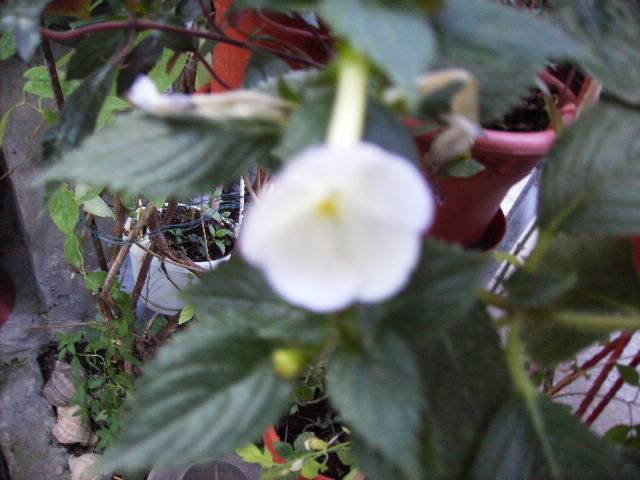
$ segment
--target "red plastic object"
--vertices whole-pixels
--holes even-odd
[[[310,31],[308,26],[303,20],[282,14],[265,13],[258,10],[244,10],[234,15],[226,15],[234,0],[216,0],[216,22],[225,32],[228,36],[236,40],[247,42],[252,42],[285,52],[303,51],[316,61],[323,62],[327,61],[329,57],[329,52],[326,47],[331,41],[327,31],[322,28],[319,33]],[[232,88],[240,88],[251,57],[251,51],[246,49],[223,42],[219,42],[215,47],[213,53],[213,68],[223,81]],[[201,89],[199,93],[212,93],[226,91],[225,87],[213,78],[210,90]],[[294,68],[300,66],[293,62],[287,62]]]
[[[274,459],[278,463],[284,463],[287,461],[280,456],[275,452],[274,442],[279,442],[280,438],[273,427],[269,426],[263,435],[263,439],[267,447],[271,453]],[[313,480],[333,480],[332,478],[321,475],[317,475]],[[304,477],[299,476],[299,480],[309,480]]]
[[[15,291],[13,283],[7,273],[0,269],[0,327],[6,322],[15,304]]]
[[[478,138],[472,149],[472,157],[484,165],[485,170],[469,178],[438,178],[439,195],[444,201],[437,206],[435,222],[428,234],[441,239],[470,247],[478,243],[486,231],[500,208],[501,203],[510,188],[529,174],[548,153],[556,139],[556,132],[551,128],[544,131],[527,133],[497,131],[484,129],[484,136]],[[416,141],[421,155],[427,153],[438,132],[429,132],[417,137]],[[576,112],[575,104],[569,104],[561,110],[565,124],[572,122]],[[416,122],[409,120],[410,125]]]

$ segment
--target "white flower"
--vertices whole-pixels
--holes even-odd
[[[147,76],[141,75],[135,81],[127,94],[127,99],[133,104],[147,112],[158,115],[163,115],[179,113],[189,113],[203,117],[219,120],[235,118],[254,118],[276,122],[284,122],[289,107],[287,103],[280,99],[264,93],[247,90],[239,90],[209,95],[160,94],[155,85]]]
[[[394,295],[405,285],[419,258],[422,233],[430,226],[434,216],[434,203],[430,189],[418,170],[406,160],[372,144],[360,143],[349,147],[318,146],[307,149],[289,162],[275,179],[273,186],[248,213],[239,240],[240,250],[250,263],[261,269],[272,286],[282,297],[294,304],[319,312],[334,311],[345,307],[355,301],[370,302],[382,301]]]

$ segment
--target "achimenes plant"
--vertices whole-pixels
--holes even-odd
[[[639,103],[637,43],[640,38],[640,13],[636,2],[555,2],[547,20],[485,0],[412,1],[319,0],[297,1],[244,0],[242,6],[313,9],[329,25],[340,46],[336,60],[326,69],[277,75],[250,91],[241,90],[209,97],[161,95],[140,79],[128,97],[146,112],[121,117],[77,146],[66,144],[74,116],[63,111],[55,136],[67,150],[44,179],[71,179],[154,198],[192,195],[245,174],[254,164],[273,172],[273,185],[249,210],[238,241],[240,254],[183,294],[200,317],[162,348],[137,387],[123,434],[110,452],[107,468],[135,470],[221,457],[254,441],[291,403],[298,376],[321,357],[326,365],[327,397],[351,431],[351,446],[358,469],[370,479],[487,478],[616,479],[639,477],[638,467],[626,460],[628,452],[599,439],[566,410],[543,394],[528,376],[527,364],[554,365],[614,330],[640,328],[640,285],[627,236],[640,233]],[[498,293],[482,290],[490,257],[421,237],[433,218],[434,198],[417,168],[413,138],[400,119],[408,114],[424,118],[467,83],[479,85],[480,98],[458,111],[450,130],[453,144],[467,147],[477,128],[465,128],[476,118],[497,117],[531,86],[533,76],[551,59],[571,59],[604,84],[607,94],[568,129],[553,150],[543,173],[539,201],[539,236],[532,254]],[[87,92],[99,92],[114,79],[109,64],[79,85],[74,109]],[[103,25],[104,31],[152,29],[187,35],[183,29],[140,20]],[[433,65],[465,69],[464,79],[433,90]],[[22,33],[17,4],[3,11],[2,24]],[[132,12],[141,16],[166,2],[149,2]],[[488,314],[489,304],[502,312],[498,323]],[[45,36],[62,39],[72,35],[42,30]],[[505,329],[506,346],[499,341],[498,325]]]

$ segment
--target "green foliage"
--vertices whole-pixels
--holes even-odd
[[[135,194],[142,193],[149,196],[177,196],[195,194],[213,185],[222,184],[237,179],[251,164],[263,162],[274,145],[278,134],[275,126],[254,121],[240,121],[221,123],[192,118],[157,118],[141,116],[119,118],[109,127],[101,130],[84,142],[81,147],[67,154],[61,162],[50,169],[43,178],[47,180],[72,176],[78,180],[105,185],[115,190],[124,190]]]
[[[640,41],[640,7],[637,2],[622,0],[599,1],[595,0],[557,0],[551,3],[550,18],[564,28],[587,48],[588,54],[580,57],[579,61],[585,72],[600,80],[612,94],[630,103],[640,104],[640,52],[636,47]]]
[[[127,426],[118,444],[111,449],[107,462],[112,467],[138,469],[154,465],[160,467],[178,463],[185,465],[203,458],[223,456],[236,447],[255,440],[269,423],[286,408],[291,389],[289,382],[277,376],[271,369],[269,359],[273,344],[254,336],[221,334],[214,323],[202,319],[189,330],[176,336],[159,353],[156,359],[146,367],[146,373],[138,387],[138,392],[129,405],[131,411],[127,418]]]
[[[97,33],[84,39],[75,50],[71,58],[67,67],[67,79],[83,79],[108,62],[111,56],[115,54],[125,40],[125,34],[121,31],[106,31]]]
[[[83,330],[69,335],[57,334],[59,358],[70,362],[74,368],[74,381],[77,391],[71,401],[80,405],[81,416],[93,425],[100,440],[96,447],[96,451],[101,451],[112,443],[121,426],[123,401],[133,392],[133,377],[124,369],[124,362],[139,363],[132,350],[133,337],[131,327],[132,315],[130,311],[124,316],[109,323],[100,318],[90,326]],[[86,376],[79,373],[83,366]]]
[[[362,352],[351,352],[343,350],[336,352],[328,362],[328,391],[333,404],[341,413],[344,419],[361,437],[366,439],[370,446],[380,452],[386,460],[402,470],[408,479],[423,479],[420,457],[419,437],[421,422],[421,415],[424,408],[423,393],[418,366],[407,344],[399,338],[391,336],[385,336]],[[405,405],[400,410],[397,405]]]
[[[482,442],[479,453],[473,468],[472,479],[498,478],[512,478],[591,479],[595,480],[628,478],[637,475],[637,471],[623,459],[620,453],[597,437],[568,412],[567,407],[552,403],[540,394],[534,400],[541,413],[542,429],[536,428],[534,419],[525,401],[520,398],[513,398],[507,402],[493,420]]]
[[[485,0],[449,0],[442,12],[435,16],[435,29],[439,47],[439,56],[444,64],[466,68],[476,76],[480,84],[481,92],[482,119],[487,122],[501,118],[503,114],[533,87],[535,75],[542,70],[549,58],[559,59],[576,58],[583,54],[583,49],[575,40],[560,29],[525,12]]]
[[[640,177],[640,164],[637,160],[640,153],[640,146],[637,140],[640,133],[640,112],[627,107],[605,101],[587,113],[568,129],[551,152],[548,165],[541,180],[539,207],[540,224],[542,228],[576,234],[580,233],[625,234],[640,233],[640,196],[637,187]]]
[[[395,84],[405,86],[412,86],[416,78],[427,71],[435,52],[435,39],[428,22],[416,8],[412,8],[408,2],[392,3],[376,0],[353,0],[349,1],[337,0],[324,0],[319,7],[319,12],[337,35],[347,38],[353,47],[367,54],[377,66],[386,72]],[[398,45],[411,45],[411,48],[397,48]]]
[[[15,42],[12,36],[8,33],[0,34],[0,60],[7,60],[16,53],[16,47]]]

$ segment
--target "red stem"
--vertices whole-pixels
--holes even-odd
[[[565,377],[559,381],[549,390],[548,395],[552,396],[558,393],[575,380],[584,374],[584,372],[594,366],[614,349],[622,336],[622,335],[607,344],[597,353],[578,368],[578,371]]]
[[[232,90],[233,88],[220,77],[215,70],[212,65],[209,64],[201,53],[195,48],[193,51],[194,56],[202,63],[212,76],[220,85],[227,90]]]
[[[222,34],[196,31],[148,20],[138,20],[134,21],[111,21],[90,25],[73,30],[64,32],[55,31],[44,27],[40,27],[40,32],[42,36],[49,39],[62,42],[74,40],[84,35],[102,31],[124,29],[131,29],[136,31],[155,30],[159,30],[192,37],[214,40],[230,44],[248,50],[256,49],[264,51],[284,59],[287,59],[305,65],[320,68],[322,64],[313,60],[284,52],[277,49],[262,45],[256,44],[249,44],[245,42],[231,38]]]
[[[631,332],[624,332],[619,339],[615,349],[611,355],[608,363],[603,368],[591,388],[590,388],[575,414],[579,418],[583,416],[602,386],[607,377],[629,342],[633,333]]]
[[[624,384],[624,380],[621,375],[614,384],[594,409],[589,416],[586,421],[587,424],[590,425],[597,419],[600,414],[623,385]],[[640,362],[640,349],[633,358],[631,362],[629,363],[629,367],[636,367]]]

